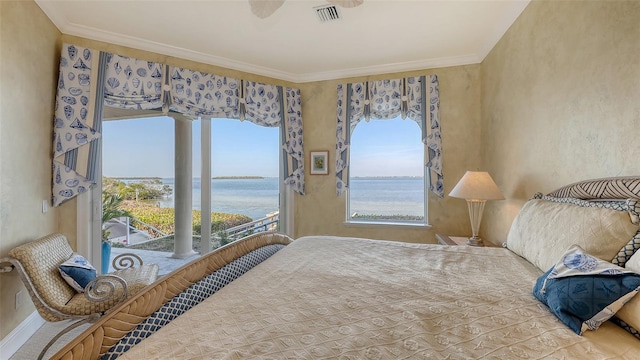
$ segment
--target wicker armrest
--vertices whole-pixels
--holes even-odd
[[[143,266],[143,261],[138,255],[131,253],[124,253],[116,256],[112,261],[112,265],[115,270],[120,270],[137,266]]]

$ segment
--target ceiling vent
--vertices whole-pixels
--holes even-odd
[[[336,21],[341,19],[340,14],[337,7],[333,5],[328,5],[324,6],[315,7],[314,9],[320,22],[325,22]]]

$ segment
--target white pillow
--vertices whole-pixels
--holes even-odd
[[[625,265],[626,268],[640,274],[640,252],[635,252],[633,256],[632,255],[627,261]]]
[[[571,204],[559,203],[536,199],[532,199],[525,204],[514,220],[507,238],[507,247],[515,253],[523,257],[543,271],[545,271],[554,265],[571,245],[578,245],[591,255],[606,261],[611,261],[630,240],[638,230],[638,226],[632,223],[628,212],[594,207],[583,207]]]

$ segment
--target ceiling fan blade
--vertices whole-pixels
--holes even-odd
[[[276,10],[282,6],[285,0],[249,0],[250,7],[253,14],[262,19],[266,18],[273,14]]]
[[[350,8],[358,6],[363,4],[364,0],[327,0],[327,2],[331,3],[331,4],[346,8]]]

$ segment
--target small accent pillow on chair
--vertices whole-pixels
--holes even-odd
[[[59,271],[66,282],[78,292],[82,293],[87,284],[96,278],[97,274],[96,270],[84,257],[74,252],[70,258],[59,266]]]
[[[565,253],[557,264],[553,266],[544,274],[538,278],[532,292],[536,298],[548,306],[552,313],[561,321],[580,336],[586,330],[595,330],[604,322],[610,318],[627,302],[637,294],[640,289],[640,275],[628,270],[590,255],[578,246],[573,244]]]

